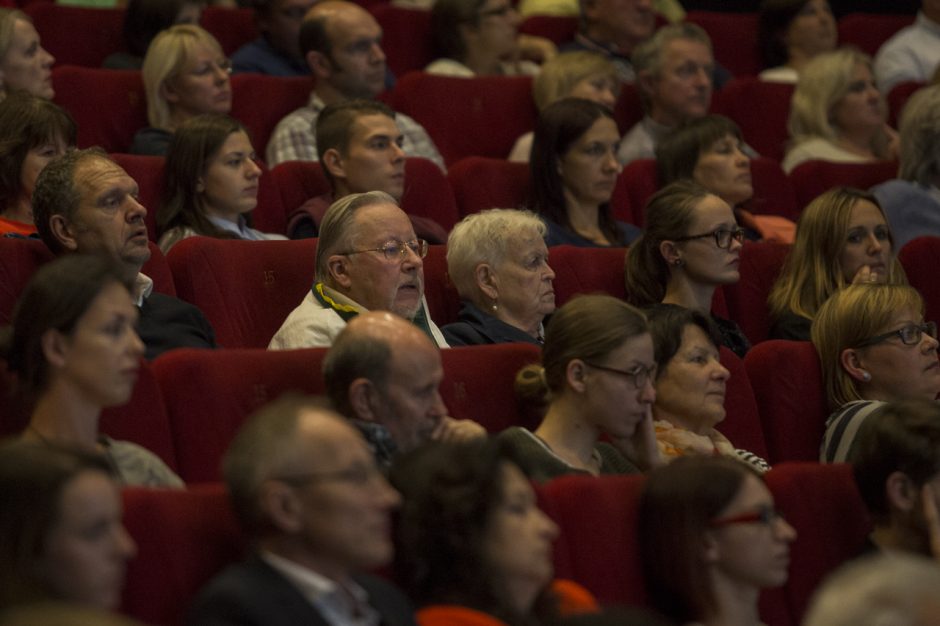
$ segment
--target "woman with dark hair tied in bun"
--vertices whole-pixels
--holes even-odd
[[[660,463],[652,423],[651,406],[655,396],[653,381],[656,369],[652,341],[644,315],[631,305],[610,296],[588,295],[574,298],[556,311],[546,328],[542,366],[528,366],[517,376],[517,390],[520,395],[548,405],[543,420],[535,432],[519,427],[509,428],[498,436],[514,449],[522,467],[534,480],[543,481],[568,473],[605,474],[635,473]],[[606,434],[614,444],[598,442],[602,434]]]
[[[553,580],[552,541],[557,537],[558,527],[537,505],[535,492],[511,450],[496,441],[482,441],[459,444],[430,444],[400,458],[392,468],[390,480],[403,499],[396,537],[396,568],[399,581],[419,608],[415,618],[420,626],[540,626],[555,622],[559,615],[597,611],[597,603],[587,590],[571,581]]]

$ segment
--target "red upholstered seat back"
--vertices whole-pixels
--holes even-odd
[[[801,211],[815,198],[832,187],[847,186],[866,189],[897,176],[898,165],[897,161],[882,161],[870,163],[839,163],[827,161],[807,161],[794,168],[789,175],[796,196],[797,204]]]
[[[722,286],[731,318],[735,320],[753,344],[763,341],[768,338],[771,322],[767,299],[792,246],[769,242],[747,242],[741,250],[739,267],[740,279],[737,284]]]
[[[148,230],[148,237],[154,242],[158,240],[160,234],[157,227],[156,216],[162,203],[164,188],[165,160],[163,156],[138,155],[122,153],[115,153],[110,155],[112,159],[126,171],[129,176],[137,182],[139,189],[139,202],[148,210],[145,219]]]
[[[686,16],[686,20],[699,25],[707,32],[711,40],[715,60],[723,66],[735,76],[755,75],[761,71],[762,63],[758,43],[758,15],[754,13],[745,13],[710,11],[690,11]]]
[[[231,55],[244,44],[256,39],[259,35],[255,19],[254,11],[248,8],[234,8],[218,6],[207,6],[203,10],[200,20],[200,25],[217,39],[226,55]]]
[[[270,173],[279,194],[283,208],[288,215],[298,208],[309,199],[319,196],[330,191],[330,186],[319,162],[299,161],[286,161],[272,168]]]
[[[898,257],[904,269],[910,284],[920,293],[926,303],[925,320],[940,321],[940,283],[937,279],[937,269],[940,265],[940,237],[930,236],[921,236],[910,241],[900,250]]]
[[[751,170],[754,195],[741,207],[755,214],[764,215],[778,215],[794,221],[798,219],[801,208],[797,203],[793,188],[790,180],[786,175],[777,161],[771,158],[763,157],[758,157],[751,160]]]
[[[233,75],[231,81],[233,95],[231,116],[243,123],[247,129],[256,154],[263,158],[270,137],[279,121],[293,111],[307,104],[314,84],[312,77],[281,77],[247,73]]]
[[[435,58],[431,34],[430,10],[424,9],[416,9],[400,7],[390,3],[377,3],[369,9],[383,30],[382,48],[386,56],[388,68],[397,76],[402,76],[411,71],[421,70]]]
[[[625,248],[584,248],[566,245],[550,247],[549,254],[549,264],[556,274],[553,284],[558,308],[577,294],[603,293],[622,299],[626,296],[624,277]]]
[[[573,39],[578,27],[578,18],[574,16],[536,15],[529,15],[522,22],[519,29],[521,33],[547,38],[559,46]]]
[[[720,349],[720,358],[722,365],[730,371],[730,377],[726,386],[726,395],[724,404],[726,411],[726,417],[716,428],[729,439],[735,447],[746,450],[766,459],[767,449],[756,401],[743,360],[723,345]]]
[[[77,143],[80,148],[99,146],[108,152],[128,152],[134,135],[141,128],[148,126],[146,98],[139,71],[110,70],[64,65],[55,65],[52,72],[56,103],[68,111],[74,117],[78,130]]]
[[[455,287],[450,279],[446,258],[446,245],[431,245],[427,256],[424,260],[425,294],[431,318],[439,327],[457,321],[460,308],[460,298]]]
[[[714,96],[712,111],[731,117],[740,127],[745,141],[761,155],[769,157],[778,161],[782,159],[788,138],[787,123],[789,115],[790,103],[794,85],[790,84],[765,82],[749,76],[732,79]]]
[[[861,13],[851,13],[841,17],[837,22],[839,45],[854,45],[870,56],[874,56],[883,43],[898,31],[914,22],[912,15],[871,14]]]
[[[612,199],[612,204],[617,205],[624,204],[631,207],[632,219],[626,220],[642,228],[645,224],[645,211],[648,200],[660,187],[656,159],[638,159],[626,165],[618,177]]]
[[[257,241],[225,240],[202,237],[191,237],[180,242],[169,251],[168,258],[179,297],[199,307],[215,329],[217,344],[227,348],[265,348],[288,315],[302,300],[313,285],[317,239],[290,241]]]
[[[908,99],[917,91],[925,86],[925,83],[917,81],[910,81],[897,84],[886,95],[889,111],[889,116],[888,123],[897,129],[901,114]]]
[[[450,166],[447,177],[455,196],[458,213],[462,217],[491,208],[525,208],[528,199],[530,178],[529,165],[525,163],[510,162],[502,158],[492,158],[471,156],[462,159]]]
[[[34,26],[40,35],[42,46],[56,59],[56,65],[73,65],[99,69],[106,57],[115,52],[127,50],[123,34],[124,9],[87,8],[75,6],[66,6],[50,2],[33,2],[26,4],[23,10],[32,18]]]

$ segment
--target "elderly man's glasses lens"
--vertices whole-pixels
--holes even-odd
[[[655,377],[656,364],[649,367],[637,366],[631,370],[622,370],[588,362],[584,363],[592,368],[626,377],[631,379],[634,386],[638,389],[643,388],[647,382]]]
[[[429,246],[427,241],[422,239],[415,239],[410,241],[405,242],[394,240],[388,241],[380,247],[358,250],[344,252],[339,254],[350,255],[368,252],[382,252],[386,260],[391,261],[399,261],[404,259],[410,251],[423,260],[427,255]]]
[[[867,347],[899,336],[904,345],[913,346],[920,343],[924,334],[926,334],[933,338],[937,338],[937,327],[936,323],[931,321],[919,325],[913,324],[906,325],[900,329],[874,336],[858,344],[857,348]]]
[[[714,231],[706,233],[675,238],[674,241],[679,242],[687,241],[711,237],[714,238],[717,247],[723,249],[729,249],[733,240],[743,244],[745,231],[741,229],[730,230],[726,229],[718,229]]]

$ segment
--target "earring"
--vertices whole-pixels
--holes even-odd
[[[861,376],[862,380],[866,382],[870,382],[872,378],[870,373],[866,371],[861,371]]]
[[[683,265],[683,261],[679,258],[677,258],[673,263],[676,267],[680,267]]]
[[[491,308],[494,313],[497,312],[498,308],[497,301],[494,300],[493,305],[492,303]]]

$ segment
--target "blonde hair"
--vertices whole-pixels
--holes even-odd
[[[169,129],[171,117],[171,107],[164,97],[162,90],[164,84],[178,75],[197,46],[208,46],[221,57],[224,51],[214,36],[199,26],[187,24],[178,24],[159,33],[150,44],[142,65],[142,77],[147,99],[149,124],[154,128]]]
[[[620,86],[620,79],[615,65],[603,55],[588,51],[575,51],[560,54],[547,61],[533,81],[533,97],[537,107],[541,111],[551,104],[569,95],[573,88],[580,82],[595,76],[600,76],[611,79],[616,85]]]
[[[15,20],[22,20],[32,24],[31,18],[21,10],[6,8],[0,8],[0,59],[6,56],[12,43]]]
[[[909,99],[903,110],[899,123],[900,141],[900,159],[899,178],[928,186],[940,184],[940,85],[932,85],[919,90]]]
[[[795,242],[783,265],[780,275],[774,285],[768,298],[771,315],[778,319],[792,313],[812,320],[820,306],[834,293],[848,285],[840,259],[845,245],[853,208],[861,201],[868,201],[876,207],[887,225],[888,221],[876,197],[868,192],[852,188],[841,187],[831,189],[814,199],[803,211],[798,222]],[[889,238],[892,248],[892,257],[888,265],[886,282],[894,284],[907,284],[906,276],[896,256],[895,242],[889,226]]]
[[[811,327],[811,339],[820,357],[827,398],[833,411],[849,402],[863,399],[854,378],[842,367],[841,353],[846,349],[853,348],[885,330],[896,311],[908,308],[924,315],[924,301],[915,289],[906,285],[878,284],[865,283],[856,285],[850,285],[832,295],[819,309]]]

